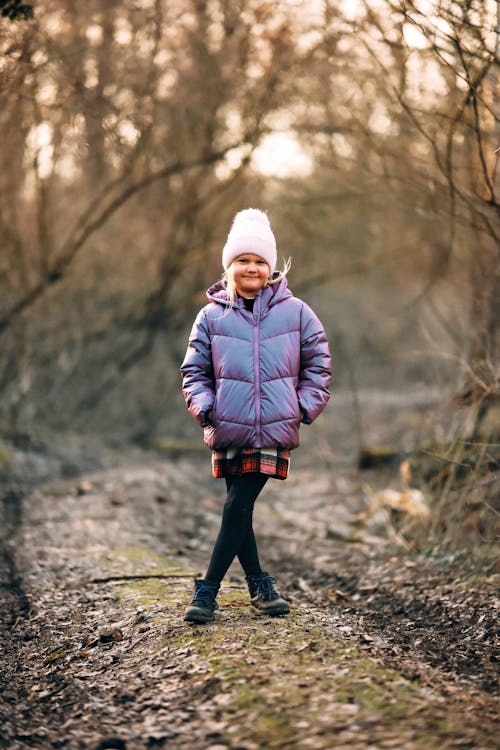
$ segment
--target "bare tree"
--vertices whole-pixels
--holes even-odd
[[[373,4],[366,0],[361,11],[347,19],[334,2],[326,4],[317,44],[311,51],[313,79],[300,81],[301,105],[297,110],[296,128],[304,142],[309,144],[319,166],[309,184],[298,191],[302,202],[315,206],[310,224],[302,230],[314,234],[318,243],[324,231],[325,245],[339,221],[335,216],[335,207],[358,224],[351,234],[355,247],[343,239],[339,248],[349,249],[345,270],[359,271],[390,264],[393,278],[399,277],[411,295],[410,274],[421,289],[414,292],[414,302],[427,303],[443,293],[443,283],[456,284],[454,306],[447,323],[442,319],[464,365],[462,397],[489,401],[498,388],[499,341],[496,325],[500,297],[498,251],[500,246],[499,179],[499,41],[498,3],[478,0],[464,4],[443,0],[430,13],[428,4],[409,2]],[[340,272],[338,252],[328,260],[326,249],[323,258],[331,269],[329,274],[323,266],[311,275],[310,284]],[[333,208],[322,212],[323,220],[318,223],[318,206]]]
[[[295,47],[293,12],[256,0],[237,3],[157,2],[139,11],[136,3],[92,2],[77,6],[67,0],[47,0],[38,4],[34,19],[22,25],[5,24],[2,46],[6,64],[2,92],[2,130],[7,136],[2,153],[0,221],[4,235],[1,286],[0,334],[10,355],[0,372],[4,411],[14,423],[40,387],[48,402],[75,388],[78,376],[85,379],[78,405],[68,409],[88,412],[108,390],[122,383],[127,373],[152,352],[159,333],[174,325],[179,310],[194,296],[195,284],[206,277],[206,262],[197,268],[214,238],[217,214],[227,224],[240,188],[245,184],[250,156],[270,127],[269,116],[281,106],[302,63]],[[51,384],[46,383],[51,352],[58,362]],[[22,357],[23,346],[30,350],[30,356]]]

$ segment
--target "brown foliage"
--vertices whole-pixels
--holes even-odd
[[[234,210],[250,204],[269,207],[281,254],[295,258],[290,282],[297,293],[312,297],[331,333],[340,363],[340,381],[401,385],[398,377],[450,385],[459,394],[455,404],[473,405],[477,419],[464,439],[473,440],[498,396],[499,213],[498,190],[498,28],[493,5],[485,0],[462,4],[446,0],[430,15],[419,2],[372,4],[368,1],[349,15],[332,1],[297,15],[292,5],[246,0],[242,2],[93,2],[75,5],[67,0],[42,0],[32,18],[16,24],[1,19],[0,124],[4,135],[0,161],[0,332],[3,358],[0,367],[0,414],[9,430],[31,430],[35,423],[141,434],[154,431],[162,413],[175,410],[178,366],[192,313],[203,301],[201,290],[219,274],[221,246]],[[273,178],[256,173],[251,159],[256,148],[273,132],[292,134],[311,158],[312,173]]]

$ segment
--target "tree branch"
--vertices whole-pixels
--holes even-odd
[[[118,181],[114,181],[103,191],[98,199],[94,199],[81,216],[72,234],[64,243],[56,258],[48,267],[45,275],[20,298],[0,319],[0,335],[25,310],[31,306],[48,288],[62,279],[66,271],[88,239],[93,234],[107,222],[111,216],[135,194],[159,180],[169,178],[174,175],[201,166],[207,166],[220,160],[231,150],[243,144],[239,142],[218,151],[208,154],[189,162],[175,162],[149,174],[123,188],[102,207],[92,219],[92,215],[100,206],[105,197],[106,190],[111,192],[116,185]]]

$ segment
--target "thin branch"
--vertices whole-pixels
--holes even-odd
[[[234,144],[223,149],[204,156],[190,162],[177,162],[149,174],[124,188],[106,205],[100,211],[95,218],[91,219],[92,211],[99,206],[99,199],[94,199],[80,219],[72,237],[67,239],[57,257],[48,267],[46,275],[42,278],[17,301],[0,319],[0,334],[25,310],[31,306],[45,291],[48,287],[61,280],[65,272],[91,235],[107,222],[111,216],[135,194],[159,180],[164,179],[199,166],[206,166],[220,160],[232,149],[241,144]]]
[[[160,580],[176,579],[183,580],[190,578],[189,574],[184,573],[182,574],[168,574],[143,574],[116,576],[112,576],[93,578],[90,579],[86,582],[95,584],[117,582],[126,582],[130,581],[151,579]]]
[[[495,205],[495,192],[489,176],[484,151],[482,136],[482,131],[480,122],[477,98],[476,93],[478,87],[489,71],[489,66],[484,68],[479,77],[474,81],[471,80],[469,70],[463,54],[463,51],[457,39],[457,51],[463,66],[469,91],[469,96],[472,103],[472,107],[474,115],[474,123],[475,127],[473,129],[477,142],[479,157],[481,164],[484,179],[490,195],[490,203]]]

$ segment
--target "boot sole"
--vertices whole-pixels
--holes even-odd
[[[208,617],[200,615],[185,615],[184,620],[184,621],[189,622],[201,624],[205,624],[214,620],[214,617]]]
[[[210,622],[214,620],[214,613],[208,614],[206,612],[202,612],[195,609],[193,609],[185,613],[184,620],[188,622],[192,622],[196,623],[203,624]]]
[[[283,616],[290,613],[290,608],[286,606],[286,608],[282,606],[274,609],[263,609],[256,607],[252,605],[254,612],[262,616]]]

